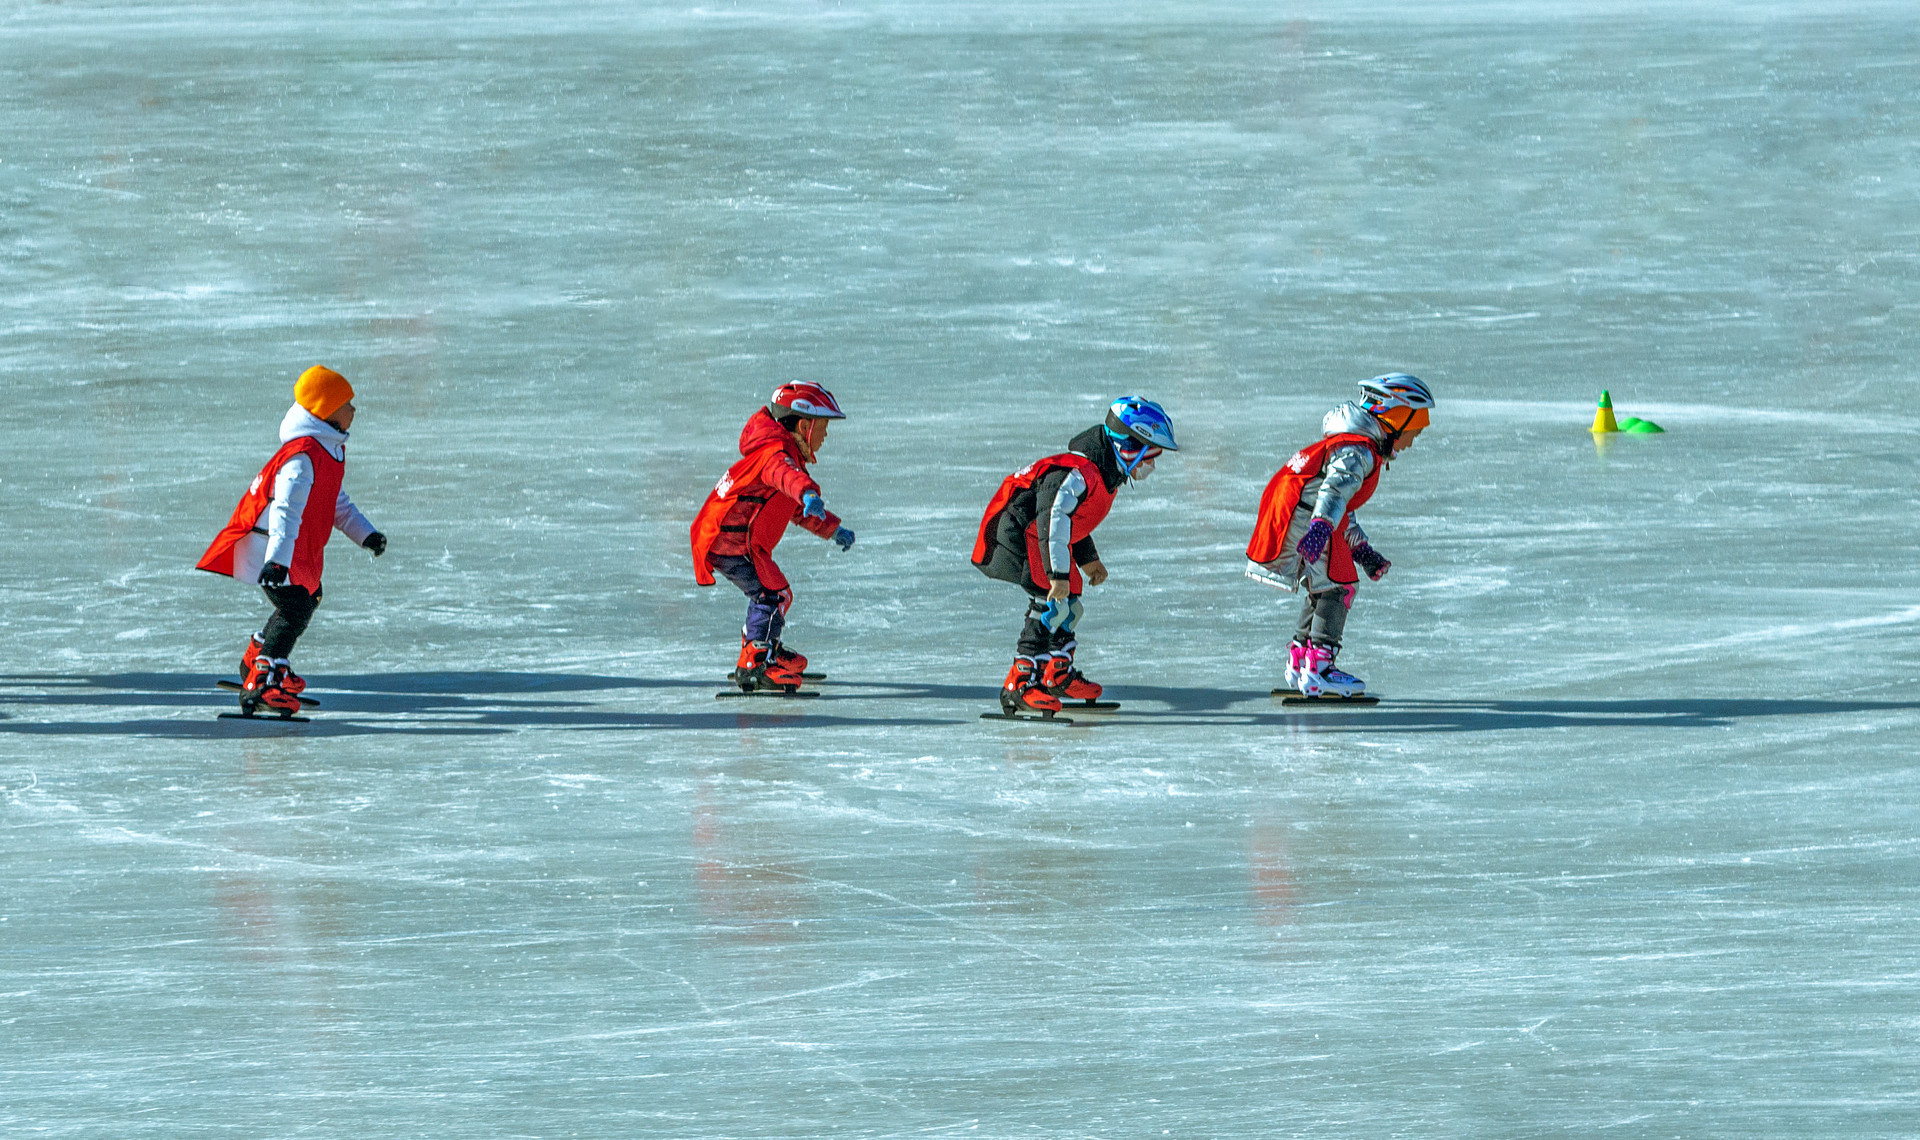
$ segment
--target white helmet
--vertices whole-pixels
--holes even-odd
[[[1395,372],[1359,382],[1359,388],[1368,399],[1369,411],[1382,411],[1397,407],[1407,407],[1417,409],[1431,409],[1436,405],[1431,391],[1421,380],[1409,374]]]

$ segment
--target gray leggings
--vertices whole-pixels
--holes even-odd
[[[1354,586],[1339,586],[1334,589],[1305,595],[1294,639],[1302,643],[1309,642],[1338,651],[1354,594]]]

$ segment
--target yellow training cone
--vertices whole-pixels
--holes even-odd
[[[1610,398],[1610,392],[1603,390],[1590,431],[1594,433],[1618,433],[1621,429],[1616,421]]]

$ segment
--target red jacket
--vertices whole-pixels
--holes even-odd
[[[1054,469],[1067,466],[1078,470],[1087,486],[1087,496],[1076,505],[1071,515],[1071,542],[1078,542],[1090,535],[1108,514],[1114,501],[1114,492],[1108,488],[1099,465],[1082,454],[1067,452],[1038,460],[1006,478],[989,504],[981,522],[972,558],[976,567],[983,567],[990,559],[999,519],[1009,500]],[[1042,590],[1049,589],[1046,557],[1039,547],[1037,519],[1027,525],[1025,532],[1028,571],[1032,582]],[[1072,565],[1069,572],[1069,589],[1079,594],[1083,587],[1079,566]]]
[[[749,557],[764,589],[783,590],[789,583],[770,555],[801,507],[798,502],[808,492],[820,493],[818,485],[806,472],[807,463],[794,437],[763,407],[744,425],[738,446],[743,458],[732,465],[707,498],[692,524],[690,533],[696,582],[704,586],[716,582],[709,563],[709,555],[744,555]],[[800,525],[823,538],[831,538],[842,521],[829,511],[823,519],[798,518]]]
[[[199,561],[196,568],[230,576],[234,573],[233,546],[253,530],[273,500],[275,481],[281,466],[296,455],[305,453],[313,466],[314,481],[302,515],[287,582],[317,593],[321,585],[325,546],[334,529],[335,510],[344,471],[344,462],[332,457],[318,440],[311,437],[300,437],[283,444],[262,469],[236,507],[229,520]]]
[[[1305,484],[1322,474],[1328,455],[1337,448],[1358,444],[1374,450],[1379,456],[1379,445],[1368,436],[1356,433],[1327,436],[1300,450],[1272,477],[1264,491],[1247,555],[1252,562],[1269,564],[1292,552],[1284,545]],[[1382,455],[1373,470],[1351,498],[1328,546],[1328,578],[1347,585],[1358,580],[1347,537],[1348,517],[1369,499],[1387,462]]]

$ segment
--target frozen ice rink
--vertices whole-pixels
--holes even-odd
[[[1529,6],[763,5],[543,7],[486,3],[401,6],[14,4],[0,21],[0,1132],[10,1137],[1907,1137],[1920,1133],[1920,397],[1920,24],[1903,5],[1737,4],[1528,13]],[[1113,579],[1087,595],[1080,663],[1125,709],[1075,728],[984,723],[1019,625],[1021,596],[966,563],[979,513],[1002,474],[1051,451],[1132,390],[1166,404],[1184,448],[1120,498],[1098,538]],[[1240,575],[1260,487],[1358,379],[1399,368],[1430,381],[1440,408],[1360,516],[1394,570],[1361,590],[1341,661],[1387,699],[1375,709],[1292,709],[1270,699],[1295,602]],[[267,612],[258,592],[190,568],[272,448],[295,373],[324,360],[359,387],[345,486],[393,544],[378,562],[335,539],[323,605],[294,659],[324,706],[307,726],[217,720],[239,650]],[[692,585],[686,527],[754,407],[784,379],[825,381],[848,409],[815,473],[860,540],[845,554],[795,529],[779,553],[799,593],[787,639],[831,675],[816,702],[716,702],[738,643],[739,593]],[[1586,430],[1600,390],[1668,434],[1597,442]]]

